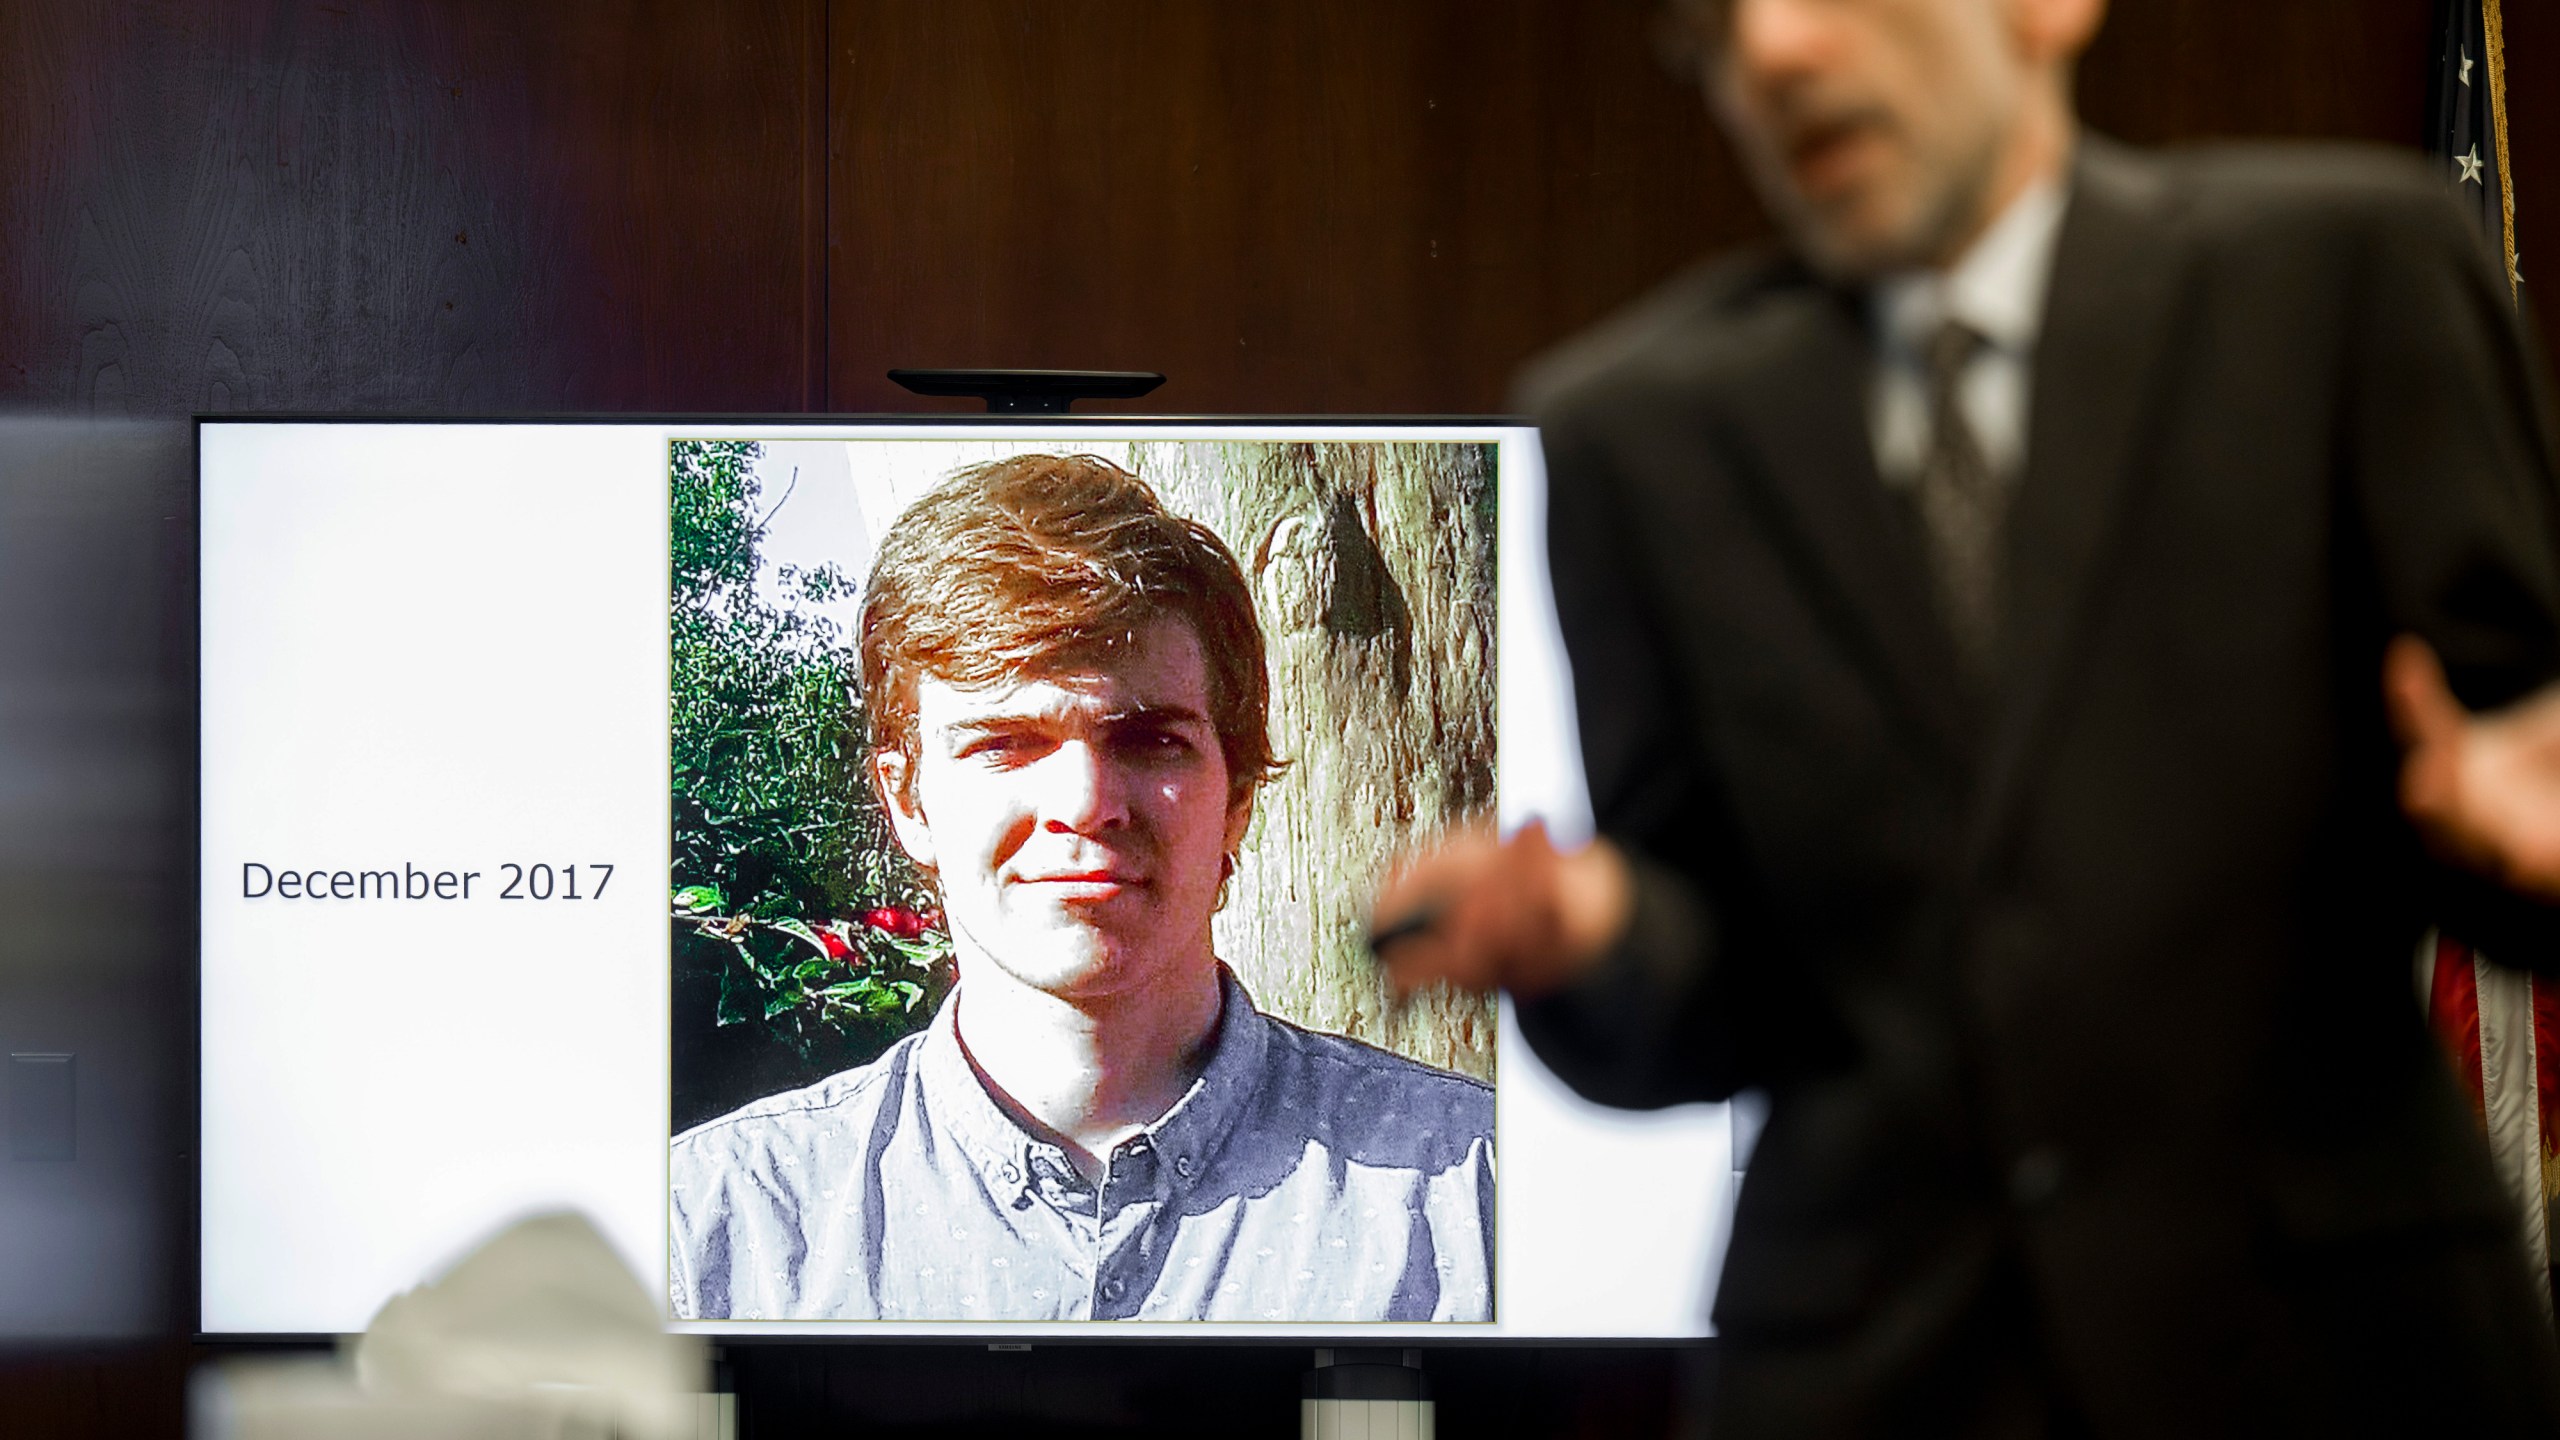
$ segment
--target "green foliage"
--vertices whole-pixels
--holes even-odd
[[[755,592],[766,506],[754,467],[762,449],[753,441],[677,441],[671,451],[671,691],[673,850],[670,905],[677,996],[712,995],[716,1025],[757,1027],[811,1079],[869,1058],[925,1021],[949,984],[952,966],[932,897],[897,852],[863,773],[862,716],[855,656],[834,622],[804,606],[851,594],[852,585],[834,564],[780,574],[793,593],[778,606]]]

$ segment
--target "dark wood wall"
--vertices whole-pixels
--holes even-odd
[[[1309,0],[1283,7],[1102,0],[627,0],[613,4],[355,0],[23,0],[1,8],[0,405],[129,417],[243,409],[868,411],[919,406],[880,374],[894,364],[1001,364],[1162,368],[1174,378],[1148,408],[1295,411],[1499,409],[1517,364],[1698,254],[1762,230],[1758,211],[1691,95],[1653,61],[1640,0]],[[2083,72],[2083,105],[2097,127],[2145,143],[2222,135],[2348,136],[2409,146],[2418,138],[2427,74],[2428,0],[2145,0],[2120,6]],[[2513,6],[2515,149],[2525,245],[2559,217],[2560,89],[2533,79],[2560,48],[2560,14]]]
[[[834,0],[830,30],[830,397],[842,409],[897,405],[879,371],[891,364],[1015,364],[1163,369],[1172,379],[1147,405],[1177,410],[1480,412],[1498,409],[1519,360],[1625,298],[1705,244],[1752,228],[1752,208],[1707,135],[1699,105],[1652,65],[1636,5],[1334,0],[1255,6],[953,0],[929,8]]]
[[[177,1433],[189,1302],[191,965],[186,572],[189,412],[926,409],[881,378],[892,364],[1162,368],[1173,377],[1146,409],[1487,412],[1523,359],[1762,221],[1696,103],[1650,56],[1646,0],[1310,0],[1285,5],[1063,0],[0,0],[0,914],[0,1047],[81,1053],[78,1159],[0,1163],[0,1432],[101,1435]],[[2418,142],[2429,65],[2428,0],[2125,0],[2083,71],[2083,105],[2099,127],[2145,143],[2244,133]],[[2512,129],[2526,276],[2560,228],[2560,9],[2511,3]],[[1487,1434],[1628,1433],[1659,1425],[1675,1388],[1665,1359],[1554,1365],[1549,1400],[1486,1415]],[[847,1387],[803,1369],[792,1414],[819,1423]],[[1095,1414],[1146,1414],[1146,1361],[1098,1400]]]
[[[612,5],[364,0],[24,0],[0,8],[0,121],[9,188],[0,203],[0,400],[79,414],[158,417],[207,410],[400,408],[439,411],[663,407],[794,410],[823,404],[821,16],[804,0],[652,0]]]

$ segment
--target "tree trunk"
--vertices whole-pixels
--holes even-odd
[[[1311,1028],[1349,1035],[1431,1064],[1490,1080],[1494,1071],[1495,1011],[1490,998],[1433,992],[1395,1010],[1365,946],[1369,904],[1386,869],[1400,852],[1492,810],[1495,792],[1495,447],[1449,442],[1208,445],[1166,442],[1131,445],[1133,466],[1173,508],[1215,529],[1236,552],[1254,589],[1272,679],[1272,740],[1288,768],[1260,793],[1254,825],[1215,925],[1218,949],[1265,1010]]]

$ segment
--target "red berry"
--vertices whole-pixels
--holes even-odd
[[[915,940],[931,929],[939,927],[940,912],[921,913],[905,907],[884,906],[867,909],[861,916],[862,922],[876,930],[902,940]]]

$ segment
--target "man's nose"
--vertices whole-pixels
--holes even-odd
[[[1042,807],[1041,822],[1049,830],[1085,834],[1116,828],[1128,822],[1127,779],[1102,746],[1075,740],[1060,746],[1041,762]]]
[[[1724,48],[1725,60],[1741,83],[1755,90],[1784,89],[1822,70],[1836,38],[1834,32],[1840,0],[1733,0]]]

